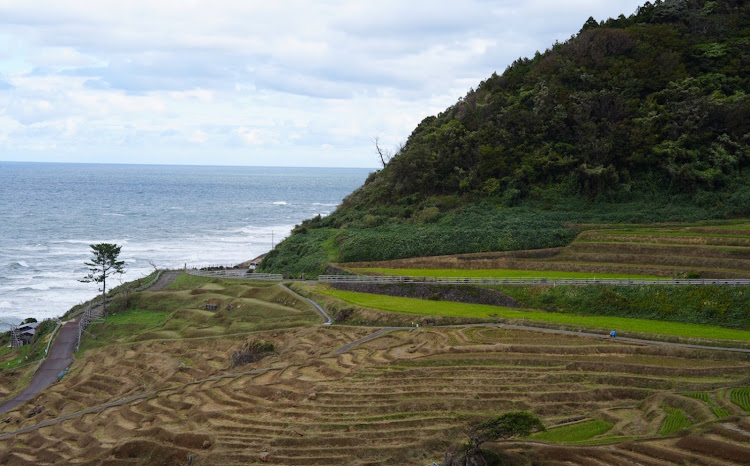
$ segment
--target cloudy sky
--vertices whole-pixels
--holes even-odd
[[[281,166],[329,166],[374,167],[379,163],[372,142],[376,136],[388,149],[405,140],[419,121],[446,108],[494,71],[501,73],[516,57],[529,56],[575,34],[590,15],[599,20],[633,13],[642,0],[530,0],[523,2],[504,0],[340,0],[299,1],[213,0],[96,0],[0,0],[0,161],[36,161]]]

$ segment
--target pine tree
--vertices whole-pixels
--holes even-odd
[[[118,258],[122,247],[109,243],[90,244],[93,255],[90,261],[83,263],[89,267],[90,271],[88,275],[79,281],[86,283],[94,282],[103,284],[99,290],[102,292],[103,304],[103,315],[106,315],[106,281],[107,277],[115,273],[121,274],[124,273],[124,261],[119,261]]]

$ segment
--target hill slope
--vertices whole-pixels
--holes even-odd
[[[363,186],[350,195],[330,217],[307,220],[263,262],[263,270],[320,272],[325,261],[381,260],[416,256],[563,246],[576,235],[563,222],[629,222],[684,221],[747,216],[750,203],[750,8],[745,1],[670,0],[642,6],[635,14],[599,23],[590,18],[576,36],[530,59],[518,59],[501,75],[494,74],[441,114],[424,119],[383,169],[371,175]]]

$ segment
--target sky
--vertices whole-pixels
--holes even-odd
[[[494,72],[500,74],[518,57],[528,57],[576,34],[589,16],[600,20],[634,13],[643,0],[530,0],[523,2],[504,0],[320,0],[316,1],[194,0],[64,0],[0,0],[0,161],[190,164],[200,165],[375,167],[380,163],[373,142],[377,137],[381,146],[393,152],[423,118],[441,112]]]

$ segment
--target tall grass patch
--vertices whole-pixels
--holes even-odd
[[[558,443],[573,443],[582,442],[603,434],[611,430],[614,424],[599,420],[592,420],[571,425],[552,428],[542,432],[531,435],[529,439]]]

